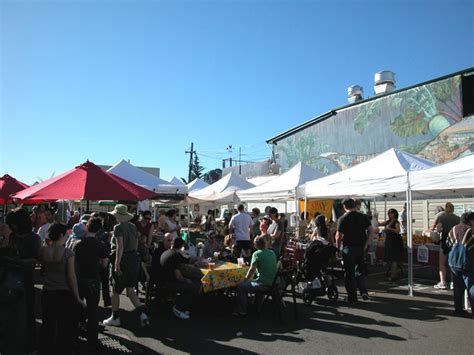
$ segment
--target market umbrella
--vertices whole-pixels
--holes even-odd
[[[24,200],[56,200],[60,199],[73,200],[122,200],[137,201],[154,198],[155,193],[142,187],[107,172],[91,162],[88,161],[80,165],[69,171],[28,188],[14,195],[13,198]]]
[[[12,201],[10,196],[16,193],[29,187],[28,185],[23,183],[19,181],[7,174],[6,174],[0,178],[0,204],[4,204],[4,219],[6,218],[7,204]]]
[[[11,195],[16,193],[29,187],[28,185],[21,182],[6,173],[5,175],[0,178],[0,204],[7,204],[11,199]]]

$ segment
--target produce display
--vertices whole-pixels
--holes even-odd
[[[439,242],[434,242],[429,236],[419,235],[413,235],[413,244],[421,245],[422,244],[439,244]],[[378,241],[381,242],[385,242],[385,237],[380,235]],[[405,244],[407,244],[407,236],[402,236],[402,238]]]

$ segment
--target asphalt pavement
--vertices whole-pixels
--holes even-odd
[[[265,305],[260,316],[250,312],[246,318],[236,318],[231,315],[233,307],[232,298],[221,295],[206,295],[195,303],[190,320],[178,320],[172,314],[169,305],[154,306],[150,309],[151,325],[147,328],[140,328],[137,315],[126,297],[122,297],[122,327],[107,327],[101,335],[102,353],[133,354],[179,354],[183,353],[232,354],[254,354],[258,353],[273,354],[357,354],[361,353],[394,354],[406,353],[429,354],[451,353],[460,354],[474,354],[474,319],[453,317],[452,291],[435,290],[432,285],[436,283],[436,271],[431,267],[418,267],[415,271],[415,295],[409,298],[405,278],[393,284],[384,281],[385,273],[382,267],[374,266],[368,280],[370,300],[349,305],[343,301],[345,292],[343,279],[338,281],[340,295],[338,301],[333,302],[324,297],[318,298],[318,302],[306,307],[298,298],[298,319],[295,320],[291,298],[285,298],[286,306],[282,323],[271,302]],[[110,311],[102,308],[101,313],[104,318],[109,317]]]

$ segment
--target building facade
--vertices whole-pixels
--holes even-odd
[[[266,141],[273,146],[274,158],[283,172],[301,161],[327,174],[351,167],[393,147],[412,153],[441,164],[466,154],[471,154],[474,150],[474,67],[469,69],[407,88],[376,96],[332,110]]]

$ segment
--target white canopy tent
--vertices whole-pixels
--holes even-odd
[[[360,197],[372,197],[387,194],[406,192],[408,188],[408,172],[433,167],[435,163],[412,154],[401,151],[395,148],[392,148],[371,159],[344,170],[316,180],[310,181],[298,188],[298,197],[315,198],[334,198],[355,196]]]
[[[295,199],[296,188],[306,182],[323,176],[323,173],[317,171],[305,164],[300,162],[288,171],[285,173],[267,182],[255,187],[237,192],[237,194],[240,200],[248,202],[267,201],[286,201]]]
[[[389,194],[404,193],[407,203],[407,217],[408,223],[407,228],[408,240],[407,238],[408,256],[408,281],[409,295],[413,296],[413,252],[411,195],[409,175],[411,171],[417,171],[432,167],[436,164],[412,154],[401,151],[395,148],[392,148],[387,151],[363,163],[320,179],[314,180],[306,183],[303,187],[298,189],[298,194],[302,194],[306,198],[340,198],[353,196],[362,197],[374,197]]]
[[[144,187],[157,193],[157,195],[183,195],[187,193],[187,186],[179,186],[171,184],[167,181],[159,178],[143,170],[136,167],[124,160],[122,160],[107,170],[109,172],[126,180]]]
[[[410,185],[412,193],[417,196],[443,195],[447,195],[455,197],[473,196],[474,192],[474,154],[472,154],[441,165],[424,170],[414,172],[410,174]]]
[[[209,184],[198,178],[195,179],[186,185],[188,188],[188,193],[195,192],[208,186],[209,186]]]
[[[189,194],[186,200],[187,203],[192,203],[196,204],[205,203],[220,203],[222,204],[236,202],[238,199],[235,191],[237,191],[255,186],[243,178],[235,173],[231,172],[216,182],[204,188]]]
[[[174,176],[173,177],[170,182],[172,185],[183,186],[185,185],[181,180]]]
[[[270,175],[266,176],[260,176],[249,178],[246,180],[256,186],[258,186],[268,182],[280,176],[278,175]]]

